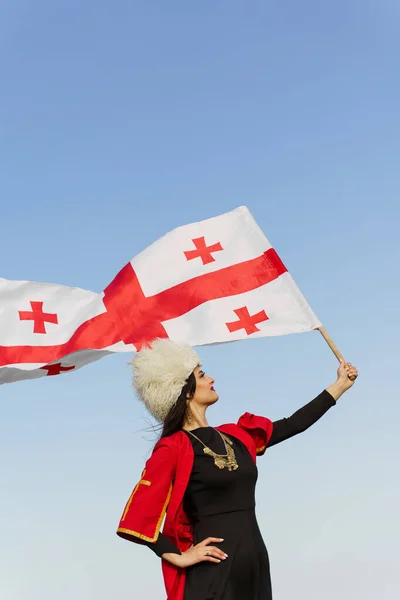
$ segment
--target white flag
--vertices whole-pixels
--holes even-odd
[[[70,372],[111,352],[135,351],[158,337],[166,337],[196,345],[214,344],[246,338],[289,334],[315,329],[321,325],[289,273],[246,207],[240,207],[230,212],[207,220],[177,228],[155,242],[128,263],[101,294],[58,285],[0,280],[0,383]]]

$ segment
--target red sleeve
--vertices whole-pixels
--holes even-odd
[[[140,479],[136,485],[127,503],[117,530],[119,536],[132,541],[139,542],[143,540],[147,542],[152,542],[156,541],[170,500],[175,472],[177,455],[175,445],[162,440],[155,446],[151,456],[146,463]]]
[[[256,448],[256,454],[260,455],[264,454],[268,443],[271,438],[273,429],[273,424],[269,419],[246,412],[239,419],[237,424],[249,434],[252,438]]]

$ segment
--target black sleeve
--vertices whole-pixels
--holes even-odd
[[[165,553],[170,553],[181,554],[178,548],[166,537],[160,533],[156,542],[149,542],[143,541],[143,544],[147,546],[154,551],[156,555],[160,557]]]
[[[292,416],[273,422],[273,433],[267,447],[270,447],[288,439],[304,431],[320,419],[336,402],[329,392],[325,390],[310,402],[295,412]]]

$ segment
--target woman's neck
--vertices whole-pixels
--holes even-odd
[[[198,414],[200,413],[195,414],[191,413],[185,421],[182,427],[185,430],[190,431],[196,429],[200,427],[210,427],[207,420],[205,414]]]
[[[197,425],[193,425],[187,426],[189,425],[184,425],[183,428],[186,431],[193,431],[196,429],[204,427],[212,427],[209,425],[199,425],[195,424]]]

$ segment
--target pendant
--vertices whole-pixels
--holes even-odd
[[[232,447],[232,443],[229,439],[230,446],[226,446],[227,456],[222,456],[218,455],[212,450],[208,447],[204,446],[203,450],[204,454],[205,454],[214,458],[214,463],[216,467],[222,470],[226,467],[230,471],[238,469],[238,463],[237,463],[234,451]]]
[[[235,459],[233,460],[229,460],[228,463],[228,467],[229,471],[236,470],[238,469],[238,465]]]
[[[234,470],[238,469],[238,465],[233,448],[229,447],[227,449],[227,462],[229,470]]]
[[[224,469],[226,465],[226,463],[225,459],[220,457],[216,456],[214,460],[214,464],[220,469]]]

